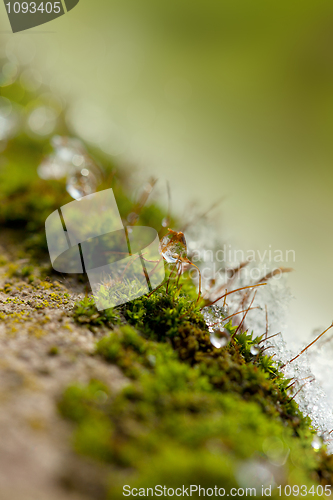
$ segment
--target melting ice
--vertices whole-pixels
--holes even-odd
[[[66,179],[66,188],[69,194],[75,199],[79,199],[85,196],[96,192],[98,185],[101,181],[102,175],[101,169],[97,166],[89,156],[81,140],[64,137],[55,136],[52,140],[52,144],[54,151],[42,162],[38,168],[38,173],[41,178],[46,179]]]
[[[333,440],[330,433],[333,428],[333,388],[332,381],[333,359],[333,335],[325,336],[294,361],[289,363],[303,348],[287,344],[282,335],[287,325],[286,320],[289,302],[292,298],[287,282],[287,276],[283,275],[276,279],[269,280],[266,285],[258,288],[252,307],[259,308],[249,311],[245,320],[248,331],[253,331],[257,336],[267,333],[268,337],[279,332],[275,337],[270,338],[259,346],[252,346],[251,351],[253,355],[258,354],[261,346],[267,350],[281,366],[285,365],[282,369],[286,377],[292,379],[294,391],[290,394],[297,402],[302,413],[309,416],[318,435],[312,442],[313,448],[318,450],[325,441],[329,452],[333,453]],[[223,273],[218,276],[214,275],[214,262],[209,261],[198,263],[204,278],[204,287],[206,291],[206,297],[210,293],[211,285],[220,292],[212,300],[223,294],[227,282],[228,291],[254,284],[251,278],[251,267],[259,268],[265,264],[253,262],[243,268],[228,282],[228,272]],[[228,296],[226,305],[223,298],[213,306],[204,308],[203,312],[211,337],[212,345],[216,344],[215,329],[223,329],[224,317],[240,310],[241,298],[239,292]],[[210,250],[214,251],[221,247],[215,239],[215,229],[204,224],[189,229],[186,233],[189,249]],[[236,315],[233,319],[234,324],[239,324],[240,319]],[[249,307],[249,299],[246,304],[242,309]],[[266,318],[266,305],[267,310],[268,326]],[[266,274],[263,268],[262,277]],[[252,300],[254,291],[250,295]]]

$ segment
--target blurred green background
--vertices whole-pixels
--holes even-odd
[[[0,5],[0,55],[34,70],[35,78],[50,85],[53,92],[63,97],[70,106],[69,123],[84,139],[97,144],[119,162],[136,167],[137,175],[145,178],[152,174],[171,183],[173,209],[182,210],[190,200],[196,200],[204,208],[223,195],[227,195],[221,207],[220,228],[222,238],[245,250],[251,249],[296,250],[296,260],[290,282],[295,299],[291,304],[289,337],[307,341],[314,328],[329,325],[332,320],[333,265],[331,256],[333,242],[331,193],[333,177],[333,5],[331,0],[269,2],[261,0],[205,1],[101,0],[93,2],[81,0],[77,7],[66,15],[50,23],[20,34],[11,34],[4,5]]]

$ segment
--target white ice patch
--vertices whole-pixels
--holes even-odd
[[[331,374],[333,369],[333,346],[330,340],[333,336],[330,331],[294,361],[289,363],[306,345],[300,346],[284,341],[283,334],[287,325],[288,306],[293,297],[288,286],[288,277],[284,274],[268,279],[267,285],[254,288],[249,292],[245,307],[241,307],[244,292],[236,292],[219,301],[215,305],[202,310],[210,332],[217,328],[223,328],[225,317],[249,306],[256,290],[255,298],[251,307],[257,308],[248,312],[243,326],[249,331],[253,331],[256,337],[266,333],[268,337],[280,332],[278,335],[263,342],[267,354],[274,355],[274,360],[284,366],[282,370],[286,377],[292,379],[294,391],[290,394],[298,404],[301,412],[310,417],[313,427],[318,433],[312,444],[315,449],[319,449],[324,441],[329,452],[333,454],[333,431],[331,436],[330,432],[333,428],[333,387]],[[257,283],[259,279],[253,279],[253,268],[257,268],[259,275],[262,268],[262,278],[267,274],[267,262],[252,262],[238,271],[232,278],[225,270],[236,267],[242,263],[216,261],[210,257],[216,254],[220,248],[215,235],[215,229],[204,222],[185,231],[189,250],[203,256],[202,262],[196,262],[203,275],[203,292],[213,301],[224,293]],[[234,324],[239,324],[243,317],[243,313],[232,318]],[[270,271],[277,267],[270,264]],[[317,331],[313,339],[321,332]]]

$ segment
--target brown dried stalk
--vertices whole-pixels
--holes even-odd
[[[293,271],[295,269],[291,268],[280,267],[275,269],[274,270],[267,274],[258,281],[257,283],[262,283],[263,281],[267,281],[277,275],[280,274],[288,273]]]
[[[217,302],[223,298],[228,296],[229,295],[243,290],[266,285],[266,283],[259,283],[261,284],[256,284],[240,288],[227,292],[212,302],[209,303],[204,305],[201,309],[201,311],[204,307],[208,307],[213,305]]]
[[[248,309],[246,311],[243,317],[241,322],[232,336],[234,338],[242,326],[249,311],[255,299],[255,298],[257,291],[257,289],[254,294],[253,298]]]
[[[332,324],[323,332],[319,335],[296,356],[289,361],[289,363],[291,363],[301,356],[301,355],[315,343],[328,331],[332,328],[333,328],[333,321]],[[285,363],[281,368],[281,369],[285,367],[287,363]]]

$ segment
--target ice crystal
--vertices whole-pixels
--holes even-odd
[[[267,280],[267,284],[256,289],[256,294],[252,305],[254,309],[248,311],[243,328],[263,336],[262,348],[267,348],[266,352],[276,360],[286,377],[291,379],[290,396],[298,403],[300,411],[311,418],[313,427],[318,435],[312,442],[314,449],[319,449],[324,441],[329,452],[333,453],[333,440],[330,433],[333,428],[333,387],[331,381],[331,375],[333,367],[333,337],[324,337],[298,358],[290,362],[301,350],[301,346],[293,346],[290,341],[286,343],[281,332],[286,329],[287,321],[288,305],[293,298],[289,289],[286,274]],[[267,274],[267,262],[251,262],[242,267],[239,263],[224,262],[219,253],[219,261],[210,257],[222,248],[214,238],[215,228],[206,224],[200,224],[186,232],[189,250],[189,257],[197,263],[203,275],[203,288],[207,299],[214,301],[224,293],[226,289],[230,292],[239,288],[256,284]],[[225,317],[249,307],[254,295],[254,289],[246,292],[236,292],[227,296],[228,309],[224,309],[225,305],[225,297],[214,305],[203,309],[203,313],[211,338],[215,339],[215,330],[223,328]],[[233,325],[240,324],[244,314],[240,314],[233,317]],[[259,351],[259,346],[252,346],[251,353],[256,356]],[[194,254],[200,255],[200,259],[194,260]],[[232,273],[227,270],[233,267],[237,270]],[[252,278],[256,270],[256,279]]]
[[[209,332],[213,333],[215,329],[222,328],[225,324],[224,318],[228,317],[228,307],[226,306],[222,307],[215,305],[205,307],[202,311],[204,318],[208,327]]]
[[[159,249],[160,253],[163,257],[167,263],[173,263],[180,262],[187,258],[187,247],[185,238],[184,234],[180,232],[178,233],[170,230],[168,234],[162,238],[159,245]]]

